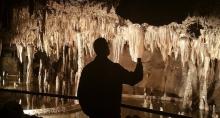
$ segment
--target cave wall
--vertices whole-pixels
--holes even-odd
[[[136,24],[117,15],[114,7],[106,7],[105,5],[97,3],[84,3],[78,2],[74,3],[60,3],[53,1],[49,1],[43,5],[38,3],[34,4],[35,9],[32,13],[29,6],[17,7],[12,9],[11,33],[0,33],[8,40],[3,40],[5,46],[11,44],[16,45],[17,53],[20,63],[27,62],[26,69],[27,76],[25,77],[27,84],[33,81],[32,73],[36,68],[37,78],[42,81],[47,83],[50,79],[44,80],[44,76],[49,76],[53,80],[57,78],[61,80],[70,81],[76,86],[75,90],[77,90],[78,81],[83,67],[95,57],[92,45],[95,39],[99,37],[103,37],[107,39],[112,52],[109,58],[113,61],[119,63],[129,70],[133,70],[135,66],[136,58],[143,57],[144,73],[144,80],[133,88],[129,86],[126,93],[134,93],[128,91],[137,88],[145,88],[155,95],[162,96],[169,96],[182,97],[187,107],[193,99],[192,96],[195,95],[200,103],[199,105],[200,109],[207,109],[208,98],[213,100],[217,99],[212,94],[208,96],[209,91],[214,88],[214,92],[220,89],[213,83],[219,83],[219,80],[217,68],[219,68],[218,64],[212,64],[215,59],[219,64],[220,54],[219,52],[220,44],[218,40],[220,37],[220,22],[219,18],[213,16],[199,17],[188,17],[180,24],[174,22],[167,25],[159,26],[154,26],[146,23],[140,24]],[[195,27],[200,32],[197,37],[194,31],[189,30],[192,25],[199,26],[201,24],[202,28]],[[55,75],[48,73],[55,72]],[[24,54],[26,58],[24,59]]]

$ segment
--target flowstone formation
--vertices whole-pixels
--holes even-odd
[[[40,58],[37,65],[39,67],[38,72],[38,76],[39,86],[42,83],[47,84],[52,79],[57,82],[56,88],[65,85],[67,81],[71,81],[71,85],[75,85],[75,92],[77,90],[80,74],[86,62],[87,57],[94,57],[93,44],[94,40],[99,37],[103,37],[107,39],[112,51],[111,59],[115,62],[119,62],[125,48],[129,48],[131,60],[135,62],[137,57],[153,57],[154,53],[160,53],[164,66],[160,75],[161,80],[165,79],[164,88],[164,92],[171,92],[183,98],[183,105],[186,109],[194,106],[202,110],[208,110],[208,100],[212,100],[212,94],[215,89],[215,84],[219,82],[220,54],[220,19],[213,17],[189,17],[180,24],[174,22],[160,27],[152,26],[146,23],[142,24],[135,24],[117,15],[114,7],[109,8],[102,4],[74,2],[74,4],[66,3],[65,4],[49,1],[45,7],[30,14],[30,8],[26,7],[13,9],[13,16],[12,23],[15,34],[10,43],[17,45],[17,56],[22,64],[24,61],[24,55],[28,55],[27,63],[27,67],[26,83],[28,84],[33,81],[32,73],[34,60],[38,53]],[[142,83],[146,89],[152,87],[145,81],[152,79],[146,75],[154,75],[150,68],[146,71],[147,66],[145,63],[145,77]],[[176,91],[170,91],[166,85],[172,75],[177,85],[172,88]],[[177,69],[171,65],[176,61],[180,68]],[[42,7],[41,5],[35,3],[35,8]],[[170,74],[179,73],[178,77]],[[173,72],[177,70],[180,72]]]

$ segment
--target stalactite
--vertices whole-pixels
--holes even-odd
[[[78,63],[77,61],[78,65],[78,70],[76,74],[75,81],[75,95],[77,95],[78,86],[81,73],[84,66],[84,55],[83,44],[83,40],[81,36],[82,35],[78,33],[77,36],[77,40],[78,54]]]
[[[181,40],[180,38],[179,45],[181,57],[181,61],[184,68],[186,62],[188,61],[189,57],[189,42],[187,41],[190,41],[186,38],[182,38]]]
[[[34,52],[32,48],[37,48],[46,54],[52,62],[60,59],[63,61],[61,70],[64,74],[65,79],[70,73],[70,77],[72,80],[75,73],[75,83],[75,96],[78,93],[76,93],[81,72],[85,62],[84,55],[89,55],[90,57],[94,57],[93,43],[95,39],[101,36],[107,39],[110,44],[112,44],[113,54],[113,61],[118,63],[120,59],[120,55],[123,51],[125,44],[128,44],[131,57],[133,61],[142,56],[145,49],[149,50],[153,53],[156,53],[155,49],[159,49],[162,56],[162,59],[166,65],[170,57],[176,59],[176,61],[181,61],[182,75],[182,79],[186,86],[184,85],[182,97],[184,102],[189,101],[191,94],[191,88],[195,93],[195,90],[200,93],[201,109],[205,109],[203,102],[207,103],[207,89],[209,81],[208,78],[210,69],[209,64],[210,60],[216,59],[220,60],[220,42],[217,40],[220,38],[220,34],[218,26],[205,26],[213,21],[204,21],[204,18],[198,17],[189,17],[181,24],[173,23],[163,26],[157,27],[146,24],[134,24],[127,20],[118,17],[113,8],[109,13],[108,11],[99,4],[92,5],[86,4],[82,6],[57,4],[57,3],[51,1],[46,8],[55,10],[50,14],[44,10],[43,16],[39,16],[41,20],[29,16],[28,8],[16,9],[13,10],[13,24],[15,25],[14,30],[16,34],[12,40],[16,44],[17,52],[20,62],[24,61],[22,59],[23,47],[27,47],[28,60],[27,73],[27,83],[30,83],[32,58]],[[189,37],[186,31],[188,26],[198,19],[205,22],[204,29],[201,30],[201,35],[198,39]],[[49,88],[47,81],[49,70],[45,70],[44,75],[45,93]],[[40,80],[42,73],[40,73],[42,68],[42,61],[41,59],[38,79]],[[201,83],[200,90],[197,90],[195,83]],[[56,90],[57,92],[59,87],[58,82],[59,83],[56,75]],[[68,51],[68,55],[65,51],[66,46],[69,46]],[[77,67],[71,67],[72,61]],[[1,53],[1,49],[2,43],[0,43],[0,55]],[[33,12],[33,16],[37,13]],[[42,91],[40,87],[38,91]]]
[[[117,37],[116,35],[116,37],[112,42],[113,54],[114,62],[119,62],[120,55],[123,51],[125,43],[125,39],[124,41],[121,36]]]
[[[126,40],[128,40],[129,46],[130,55],[131,55],[133,61],[136,62],[137,60],[137,58],[141,58],[143,54],[144,46],[144,33],[142,27],[139,25],[131,25],[133,24],[129,25],[127,30],[129,30],[125,33],[127,33]]]
[[[43,44],[44,46],[44,50],[46,53],[48,57],[50,55],[49,48],[50,44],[49,46],[49,40],[44,40]],[[50,38],[52,38],[51,36]]]
[[[187,82],[188,76],[188,67],[187,66],[183,66],[181,70],[183,71],[181,71],[182,73],[181,77],[182,75],[182,81],[185,85],[188,84]],[[185,86],[181,87],[181,92],[179,93],[183,94],[180,96],[183,96],[186,94],[188,95],[189,93],[184,93],[186,92],[186,88],[182,88]],[[185,96],[185,97],[189,97],[187,96]],[[190,82],[190,80],[188,81],[189,82]]]
[[[22,63],[23,60],[22,59],[23,55],[22,57],[23,51],[23,46],[20,44],[16,44],[17,50],[17,55],[21,63]]]
[[[190,108],[192,104],[192,96],[193,90],[192,86],[193,87],[192,83],[193,79],[197,78],[196,77],[197,72],[196,74],[196,68],[194,64],[192,63],[194,62],[189,61],[188,64],[189,69],[188,72],[186,80],[184,84],[185,88],[183,100],[183,107],[186,108]]]
[[[171,48],[170,41],[169,43],[170,37],[168,36],[171,36],[167,33],[169,33],[168,29],[165,27],[160,27],[158,30],[158,34],[157,34],[159,38],[158,37],[157,44],[157,45],[159,48],[164,62],[166,62],[168,55],[170,55],[169,52],[170,52],[168,48]]]
[[[200,101],[199,108],[202,110],[207,110],[205,111],[209,110],[207,98],[207,75],[209,67],[210,59],[209,57],[205,57],[204,61],[203,74],[201,78],[200,79]]]
[[[66,70],[65,71],[66,67],[66,50],[65,52],[66,48],[66,45],[64,43],[62,50],[62,55],[63,59],[62,57],[63,61],[62,59],[62,64],[63,68],[62,66],[62,72],[65,72]]]
[[[29,46],[28,44],[27,49],[28,62],[27,67],[27,74],[26,83],[29,84],[32,82],[32,66],[33,52],[33,48],[30,44]]]
[[[55,38],[56,42],[56,52],[57,60],[59,60],[60,56],[59,52],[60,54],[59,47],[60,49],[59,44],[59,38],[57,38],[59,37]],[[54,34],[57,35],[57,33]]]
[[[178,45],[179,36],[175,30],[171,29],[170,34],[170,41],[172,45],[169,47],[171,50],[171,54],[173,51],[174,55],[175,60],[177,60],[179,54],[179,50]]]
[[[153,52],[155,47],[157,47],[155,45],[155,41],[158,39],[156,33],[155,29],[156,30],[155,28],[156,27],[150,26],[146,28],[145,35],[145,48],[147,48],[149,46],[151,52]]]

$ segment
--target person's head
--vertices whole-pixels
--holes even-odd
[[[94,50],[97,56],[107,57],[110,53],[110,51],[108,45],[108,44],[105,38],[99,38],[97,39],[96,39],[93,45]]]

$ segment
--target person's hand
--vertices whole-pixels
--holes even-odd
[[[137,58],[137,62],[139,63],[143,63],[141,61],[141,58]]]
[[[142,61],[141,63],[141,58],[137,58],[137,63],[140,68],[143,68]]]

